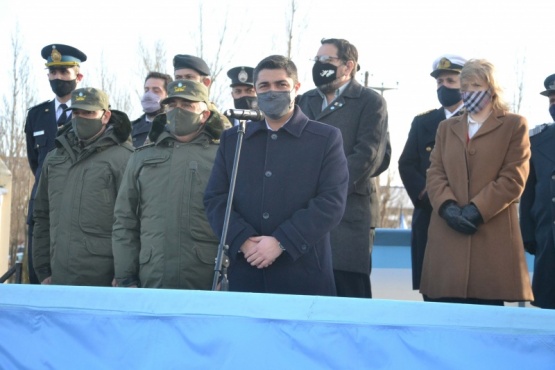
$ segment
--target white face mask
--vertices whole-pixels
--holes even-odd
[[[162,99],[156,94],[149,90],[149,91],[145,92],[142,98],[141,99],[141,103],[143,110],[143,112],[147,114],[151,113],[155,113],[161,110],[160,100]]]

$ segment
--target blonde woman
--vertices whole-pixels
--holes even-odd
[[[467,113],[441,122],[437,132],[435,147],[431,155],[431,164],[427,176],[427,190],[434,210],[430,224],[420,292],[432,301],[497,305],[503,305],[505,301],[528,301],[533,300],[519,227],[517,202],[523,191],[529,170],[530,146],[526,118],[508,112],[508,108],[501,97],[501,90],[494,73],[494,66],[486,60],[469,60],[461,71],[461,92]]]

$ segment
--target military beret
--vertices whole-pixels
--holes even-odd
[[[435,78],[443,71],[448,71],[460,73],[463,67],[467,60],[457,55],[446,54],[439,57],[433,62],[432,71],[430,75]]]
[[[202,83],[190,80],[178,80],[170,83],[167,90],[168,94],[168,97],[161,101],[160,104],[168,104],[172,98],[181,98],[189,101],[198,102],[204,102],[207,104],[209,103],[208,90],[206,86]]]
[[[230,87],[233,87],[237,85],[245,85],[254,86],[253,76],[254,68],[245,66],[241,66],[230,69],[227,73],[227,76],[231,79],[232,83],[231,83]]]
[[[88,111],[107,110],[110,108],[108,95],[104,91],[94,88],[88,87],[74,90],[71,95],[71,106],[68,110],[76,109],[80,109]]]
[[[546,78],[544,82],[544,86],[546,90],[540,93],[541,95],[548,96],[551,94],[555,93],[555,74],[552,74]]]
[[[42,57],[47,60],[46,67],[57,66],[78,66],[82,62],[87,61],[87,56],[81,51],[74,47],[62,44],[52,44],[44,47],[41,52]]]
[[[183,55],[179,54],[174,57],[173,62],[174,70],[182,69],[184,68],[188,68],[192,69],[196,71],[200,74],[204,76],[211,76],[210,70],[207,64],[203,59],[190,55]]]

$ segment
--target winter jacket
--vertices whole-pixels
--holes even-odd
[[[130,121],[124,113],[113,110],[105,132],[93,142],[85,146],[81,144],[71,129],[67,131],[56,139],[56,148],[47,155],[42,170],[35,201],[33,214],[35,225],[33,239],[33,259],[35,270],[40,281],[51,276],[51,284],[75,285],[110,286],[114,276],[111,237],[113,221],[113,211],[118,190],[128,160],[133,150],[129,137],[131,130]]]

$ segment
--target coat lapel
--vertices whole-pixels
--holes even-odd
[[[502,112],[494,111],[486,120],[479,129],[473,137],[473,139],[483,136],[496,129],[502,125],[503,123],[502,117],[506,115]]]
[[[467,142],[468,132],[466,121],[467,123],[467,113],[464,114],[456,117],[456,121],[451,125],[451,129],[465,146]]]
[[[329,105],[321,112],[322,99],[317,92],[318,99],[314,99],[319,101],[318,113],[315,116],[315,120],[319,120],[324,117],[328,115],[345,107],[346,102],[344,98],[349,98],[351,97],[356,98],[360,96],[363,87],[355,80],[351,80],[349,84],[345,89],[342,94],[338,97]],[[311,109],[314,109],[313,103],[311,100]]]

